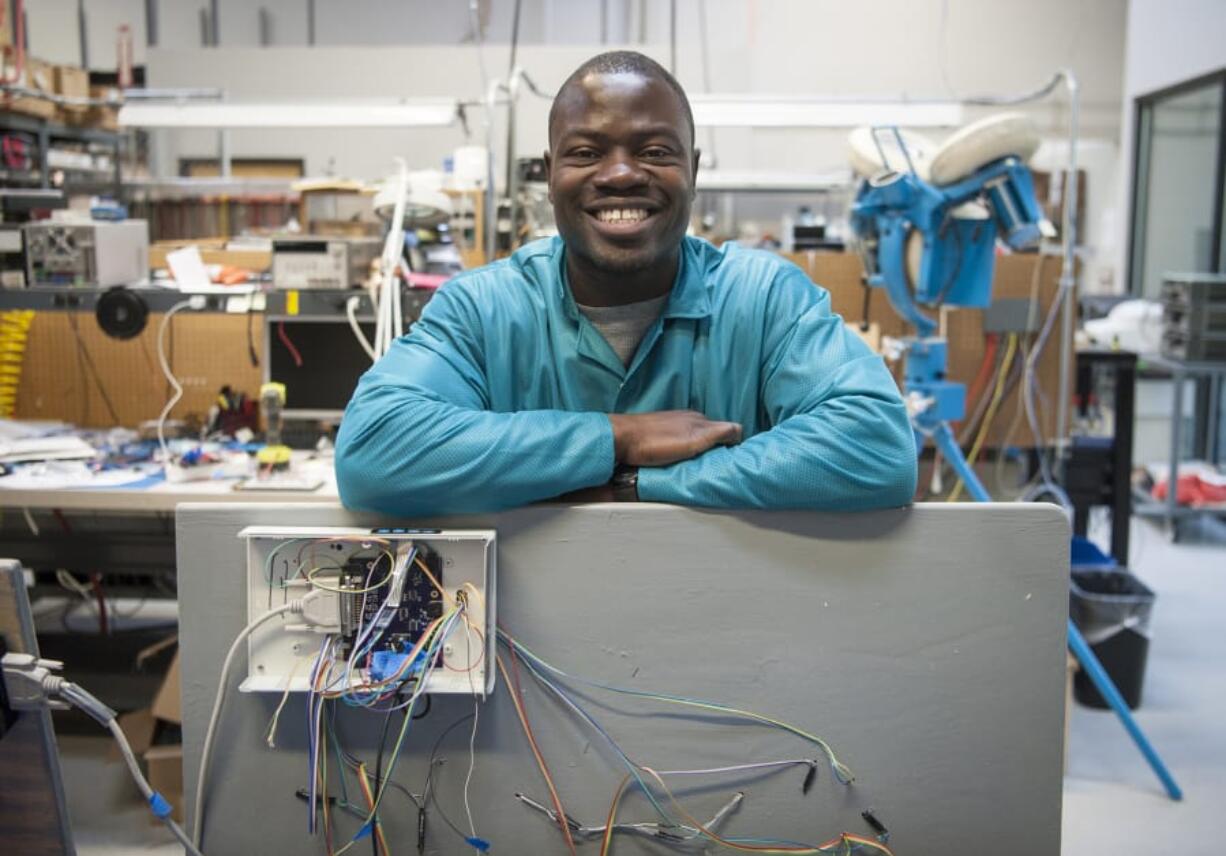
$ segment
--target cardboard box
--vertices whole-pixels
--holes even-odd
[[[66,65],[55,65],[54,72],[55,90],[57,94],[75,98],[90,98],[89,74],[87,70],[78,67]]]
[[[96,106],[84,108],[74,107],[67,105],[59,105],[58,118],[64,123],[76,127],[110,131],[118,131],[118,109],[110,106]]]
[[[180,679],[180,662],[178,650],[176,651],[160,687],[154,699],[150,709],[153,716],[160,720],[182,725]]]
[[[146,767],[146,776],[151,787],[165,798],[173,807],[172,818],[181,825],[184,817],[183,780],[183,753],[181,744],[150,747],[143,755]],[[155,824],[161,822],[154,819]]]
[[[54,70],[55,91],[59,95],[72,98],[89,98],[90,94],[89,75],[88,71],[74,66],[62,65],[55,65]],[[67,104],[59,104],[58,109],[66,117],[89,113],[91,108],[87,105]]]
[[[168,253],[192,245],[197,245],[205,264],[229,265],[253,271],[265,271],[271,267],[271,251],[256,249],[226,249],[226,241],[222,239],[201,239],[193,241],[158,241],[151,244],[149,252],[150,269],[154,270],[167,268],[166,257]]]
[[[56,94],[54,67],[49,63],[27,57],[19,84],[25,88],[52,95]],[[53,118],[57,112],[57,105],[52,101],[41,98],[5,95],[0,103],[5,110],[46,119]]]
[[[134,755],[139,757],[151,747],[155,734],[157,722],[152,712],[148,707],[119,715],[117,719],[119,725],[128,740]],[[112,760],[120,760],[121,755],[118,746],[112,745],[109,756]]]

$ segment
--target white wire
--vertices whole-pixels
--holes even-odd
[[[1067,90],[1069,103],[1068,138],[1068,161],[1065,174],[1061,234],[1062,266],[1058,289],[1039,335],[1024,364],[1022,396],[1024,408],[1035,446],[1039,450],[1040,482],[1022,495],[1021,500],[1030,501],[1046,495],[1054,498],[1071,517],[1072,505],[1066,493],[1054,480],[1046,453],[1046,442],[1038,416],[1035,398],[1039,392],[1037,366],[1055,322],[1062,308],[1070,314],[1073,307],[1065,305],[1075,286],[1075,260],[1077,181],[1077,148],[1079,124],[1079,85],[1072,69],[1060,69],[1044,85],[1033,91],[1014,96],[973,96],[961,98],[962,103],[980,106],[1013,106],[1045,98],[1063,82]],[[942,41],[947,23],[947,6],[942,4]],[[1059,423],[1055,429],[1061,436],[1067,427]],[[1069,348],[1069,342],[1061,342],[1061,348]],[[1058,448],[1063,442],[1062,436],[1057,441]],[[1062,389],[1066,379],[1062,377],[1060,381]],[[1067,421],[1058,417],[1057,423]]]
[[[374,347],[366,338],[356,317],[356,310],[362,298],[358,295],[354,295],[346,301],[346,313],[350,327],[360,345],[373,362],[377,361],[378,355]]]
[[[395,158],[398,172],[392,216],[381,259],[381,271],[382,281],[376,308],[377,316],[375,349],[375,359],[387,353],[393,340],[402,327],[402,320],[397,320],[400,314],[399,285],[397,274],[404,247],[404,218],[409,186],[407,165],[403,158]]]
[[[204,799],[212,747],[228,684],[229,673],[240,648],[253,631],[276,616],[291,612],[297,604],[290,602],[282,605],[256,618],[243,629],[234,640],[223,662],[214,703],[205,735],[197,777],[192,818],[193,828],[192,843],[198,848],[202,840]]]
[[[471,808],[469,794],[470,785],[475,767],[475,739],[477,732],[479,718],[480,702],[473,679],[473,668],[470,664],[467,673],[467,677],[473,697],[474,705],[473,723],[469,741],[470,755],[470,762],[464,784],[463,793],[464,804],[471,834],[474,839],[477,835]],[[471,624],[466,613],[464,617],[466,637],[466,657],[471,663],[472,635]]]
[[[188,299],[175,304],[165,313],[159,327],[157,347],[159,363],[163,373],[173,389],[174,393],[161,412],[157,421],[157,435],[162,455],[163,465],[168,466],[170,462],[170,457],[165,437],[165,423],[171,411],[181,398],[183,394],[183,388],[171,370],[165,351],[165,336],[170,321],[175,314],[182,310],[192,306],[192,301]]]
[[[279,703],[271,718],[266,735],[266,743],[270,749],[276,749],[275,736],[280,716],[288,700],[291,691],[293,679],[302,660],[300,659],[295,661],[286,680],[285,688]]]

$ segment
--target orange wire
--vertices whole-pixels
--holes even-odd
[[[521,700],[521,691],[517,681],[512,680],[501,656],[495,653],[497,666],[510,690],[510,695],[521,725],[537,764],[547,786],[557,817],[557,821],[566,842],[569,853],[575,856],[577,853],[565,812],[555,787],[547,765],[538,747]],[[514,658],[514,649],[511,654]]]
[[[323,718],[326,714],[321,710],[318,726],[320,732],[321,746],[321,757],[319,790],[322,807],[325,843],[328,856],[333,856],[334,849],[332,841],[330,817],[327,790],[327,774],[326,769],[327,747],[327,731],[323,724]]]
[[[359,780],[368,808],[373,813],[375,806],[373,794],[369,786],[365,763],[359,763],[358,774],[359,772]],[[388,847],[384,834],[381,822],[375,822],[375,834],[382,852],[390,856],[391,851]]]
[[[723,838],[705,826],[682,807],[659,774],[649,767],[641,766],[639,768],[651,775],[659,784],[671,803],[686,822],[698,829],[714,841],[726,847],[737,850],[751,852],[782,853],[811,853],[815,850],[822,850],[849,840],[872,846],[887,856],[894,856],[891,850],[881,842],[844,832],[835,838],[814,847],[794,847],[763,845],[744,845]]]
[[[419,553],[414,556],[415,562],[439,592],[441,597],[448,598],[448,594],[442,585],[422,559]]]
[[[420,636],[418,641],[395,674],[382,681],[358,685],[348,689],[348,691],[368,691],[387,686],[399,680],[415,661],[420,651],[436,628],[445,619],[441,617],[432,622]],[[346,695],[346,690],[332,692],[318,693],[325,698],[337,698]]]
[[[622,779],[615,793],[606,821],[606,827],[599,856],[607,856],[611,851],[612,840],[615,821],[618,808],[631,775],[627,773]]]

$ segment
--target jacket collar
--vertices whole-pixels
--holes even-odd
[[[701,241],[688,237],[683,238],[679,268],[669,298],[662,313],[662,318],[702,318],[711,315],[711,300],[701,256]],[[579,322],[580,314],[567,281],[565,262],[565,246],[559,236],[552,239],[551,253],[557,288],[557,297],[561,302],[564,314],[574,322]]]

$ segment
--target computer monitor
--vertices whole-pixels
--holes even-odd
[[[345,317],[269,316],[266,321],[265,336],[264,381],[283,383],[286,387],[285,420],[335,422],[339,420],[355,389],[360,376],[372,365],[371,359],[356,338]],[[368,341],[374,341],[375,321],[358,322]]]

